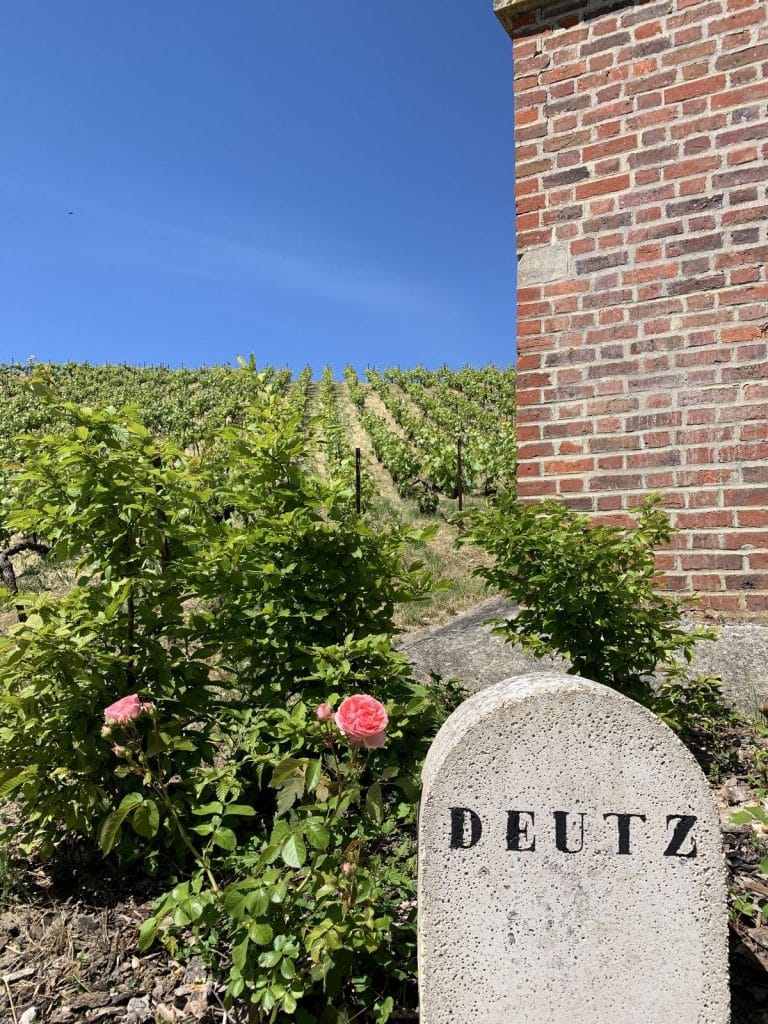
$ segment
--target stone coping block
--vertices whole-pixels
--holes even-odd
[[[493,8],[496,15],[507,30],[511,30],[514,20],[519,14],[527,12],[553,4],[555,0],[494,0]]]
[[[561,1024],[728,1024],[726,879],[719,818],[709,785],[693,757],[670,729],[645,708],[609,688],[573,675],[550,673],[509,678],[470,697],[447,719],[425,760],[419,826],[419,971],[421,1024]]]
[[[538,659],[518,645],[506,642],[500,637],[492,634],[488,620],[512,617],[518,608],[501,597],[494,597],[458,615],[445,624],[401,637],[397,645],[409,660],[417,678],[429,684],[432,672],[446,679],[457,679],[466,691],[473,692],[514,675],[568,670],[569,665],[565,659],[553,656]],[[697,643],[691,667],[693,673],[706,673],[721,677],[725,702],[735,705],[750,716],[754,716],[759,706],[768,704],[768,625],[744,622],[726,622],[718,625],[719,639]],[[683,623],[684,629],[697,625],[693,619]]]

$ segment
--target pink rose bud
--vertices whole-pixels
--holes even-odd
[[[144,711],[153,707],[152,703],[143,703],[135,693],[120,699],[104,709],[104,720],[107,726],[114,725],[126,725],[138,719]]]
[[[316,716],[319,722],[324,722],[329,721],[331,718],[333,713],[329,704],[324,702],[319,705],[316,710]]]
[[[335,723],[352,745],[371,749],[383,746],[386,739],[385,733],[388,723],[388,715],[383,705],[370,695],[358,694],[344,699],[334,717]]]
[[[353,863],[347,861],[342,864],[341,869],[342,875],[347,878],[351,876],[354,870]]]
[[[123,756],[125,752],[126,748],[120,745],[115,745],[111,748],[113,755],[119,758]]]

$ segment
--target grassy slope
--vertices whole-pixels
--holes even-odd
[[[423,561],[436,578],[443,580],[445,585],[426,602],[402,607],[398,610],[397,626],[407,631],[440,624],[489,596],[484,581],[473,575],[473,570],[484,563],[483,552],[467,546],[458,550],[454,544],[457,533],[456,527],[446,522],[446,517],[458,511],[456,501],[442,497],[436,514],[428,516],[420,514],[416,501],[399,497],[388,473],[376,460],[367,435],[360,422],[345,384],[337,384],[337,399],[348,426],[348,434],[351,448],[360,447],[364,467],[374,482],[377,499],[369,514],[373,520],[383,523],[401,521],[416,527],[437,525],[437,534],[434,540],[425,545],[412,545],[409,554],[414,560]],[[378,415],[386,419],[392,429],[398,430],[377,396],[369,391],[366,400]]]

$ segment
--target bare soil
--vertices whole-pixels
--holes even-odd
[[[360,448],[365,471],[373,482],[375,492],[383,502],[395,508],[400,504],[401,500],[389,474],[377,460],[367,433],[360,422],[356,408],[349,397],[347,385],[337,385],[337,393],[340,412],[347,425],[350,448]],[[370,404],[372,392],[369,391],[367,400]]]
[[[369,385],[361,384],[361,386],[366,392],[365,402],[372,412],[382,419],[387,424],[388,428],[399,436],[404,438],[405,434],[403,430],[386,407],[378,394]]]
[[[48,884],[22,898],[7,897],[0,915],[0,1019],[6,1024],[41,1022],[61,1024],[90,1021],[113,1021],[128,1024],[181,1024],[185,1022],[234,1022],[238,1018],[225,1012],[221,1000],[223,990],[195,957],[183,965],[163,950],[140,954],[137,946],[138,928],[151,911],[152,901],[142,883],[134,893],[123,893],[118,898],[86,889],[78,895],[64,896]]]

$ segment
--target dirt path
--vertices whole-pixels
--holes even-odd
[[[357,409],[351,400],[347,386],[343,384],[338,386],[337,395],[341,414],[346,423],[350,445],[353,449],[359,447],[365,470],[373,482],[374,488],[378,496],[394,508],[403,504],[389,474],[381,463],[377,460],[367,433],[360,420]],[[366,398],[366,403],[370,402],[371,395],[370,390]]]
[[[389,385],[398,401],[400,401],[408,413],[418,420],[431,426],[435,429],[444,433],[444,428],[439,425],[436,421],[429,416],[417,405],[409,394],[400,385],[390,383]]]
[[[311,439],[309,466],[310,470],[325,478],[329,475],[325,455],[325,439],[321,422],[316,422],[310,431],[310,425],[313,418],[320,416],[320,384],[313,381],[309,386],[303,421],[307,435]]]
[[[386,407],[378,394],[368,385],[363,384],[362,386],[366,391],[365,404],[371,411],[384,421],[389,429],[400,437],[404,439],[406,438],[405,432]]]
[[[397,611],[396,622],[400,630],[422,629],[442,623],[488,597],[489,593],[483,580],[473,574],[475,569],[489,563],[486,555],[479,549],[471,547],[455,548],[457,528],[445,520],[445,514],[454,511],[455,503],[443,498],[444,515],[428,516],[420,514],[416,501],[400,497],[387,471],[376,459],[369,439],[345,385],[338,393],[347,422],[351,444],[360,449],[380,500],[380,506],[373,511],[383,522],[396,518],[418,528],[436,527],[435,537],[424,545],[412,545],[407,553],[409,561],[423,561],[437,579],[447,581],[447,585],[436,591],[428,601],[401,606]],[[392,431],[404,438],[403,433],[377,394],[368,386],[363,385],[366,390],[365,406],[384,420]]]

